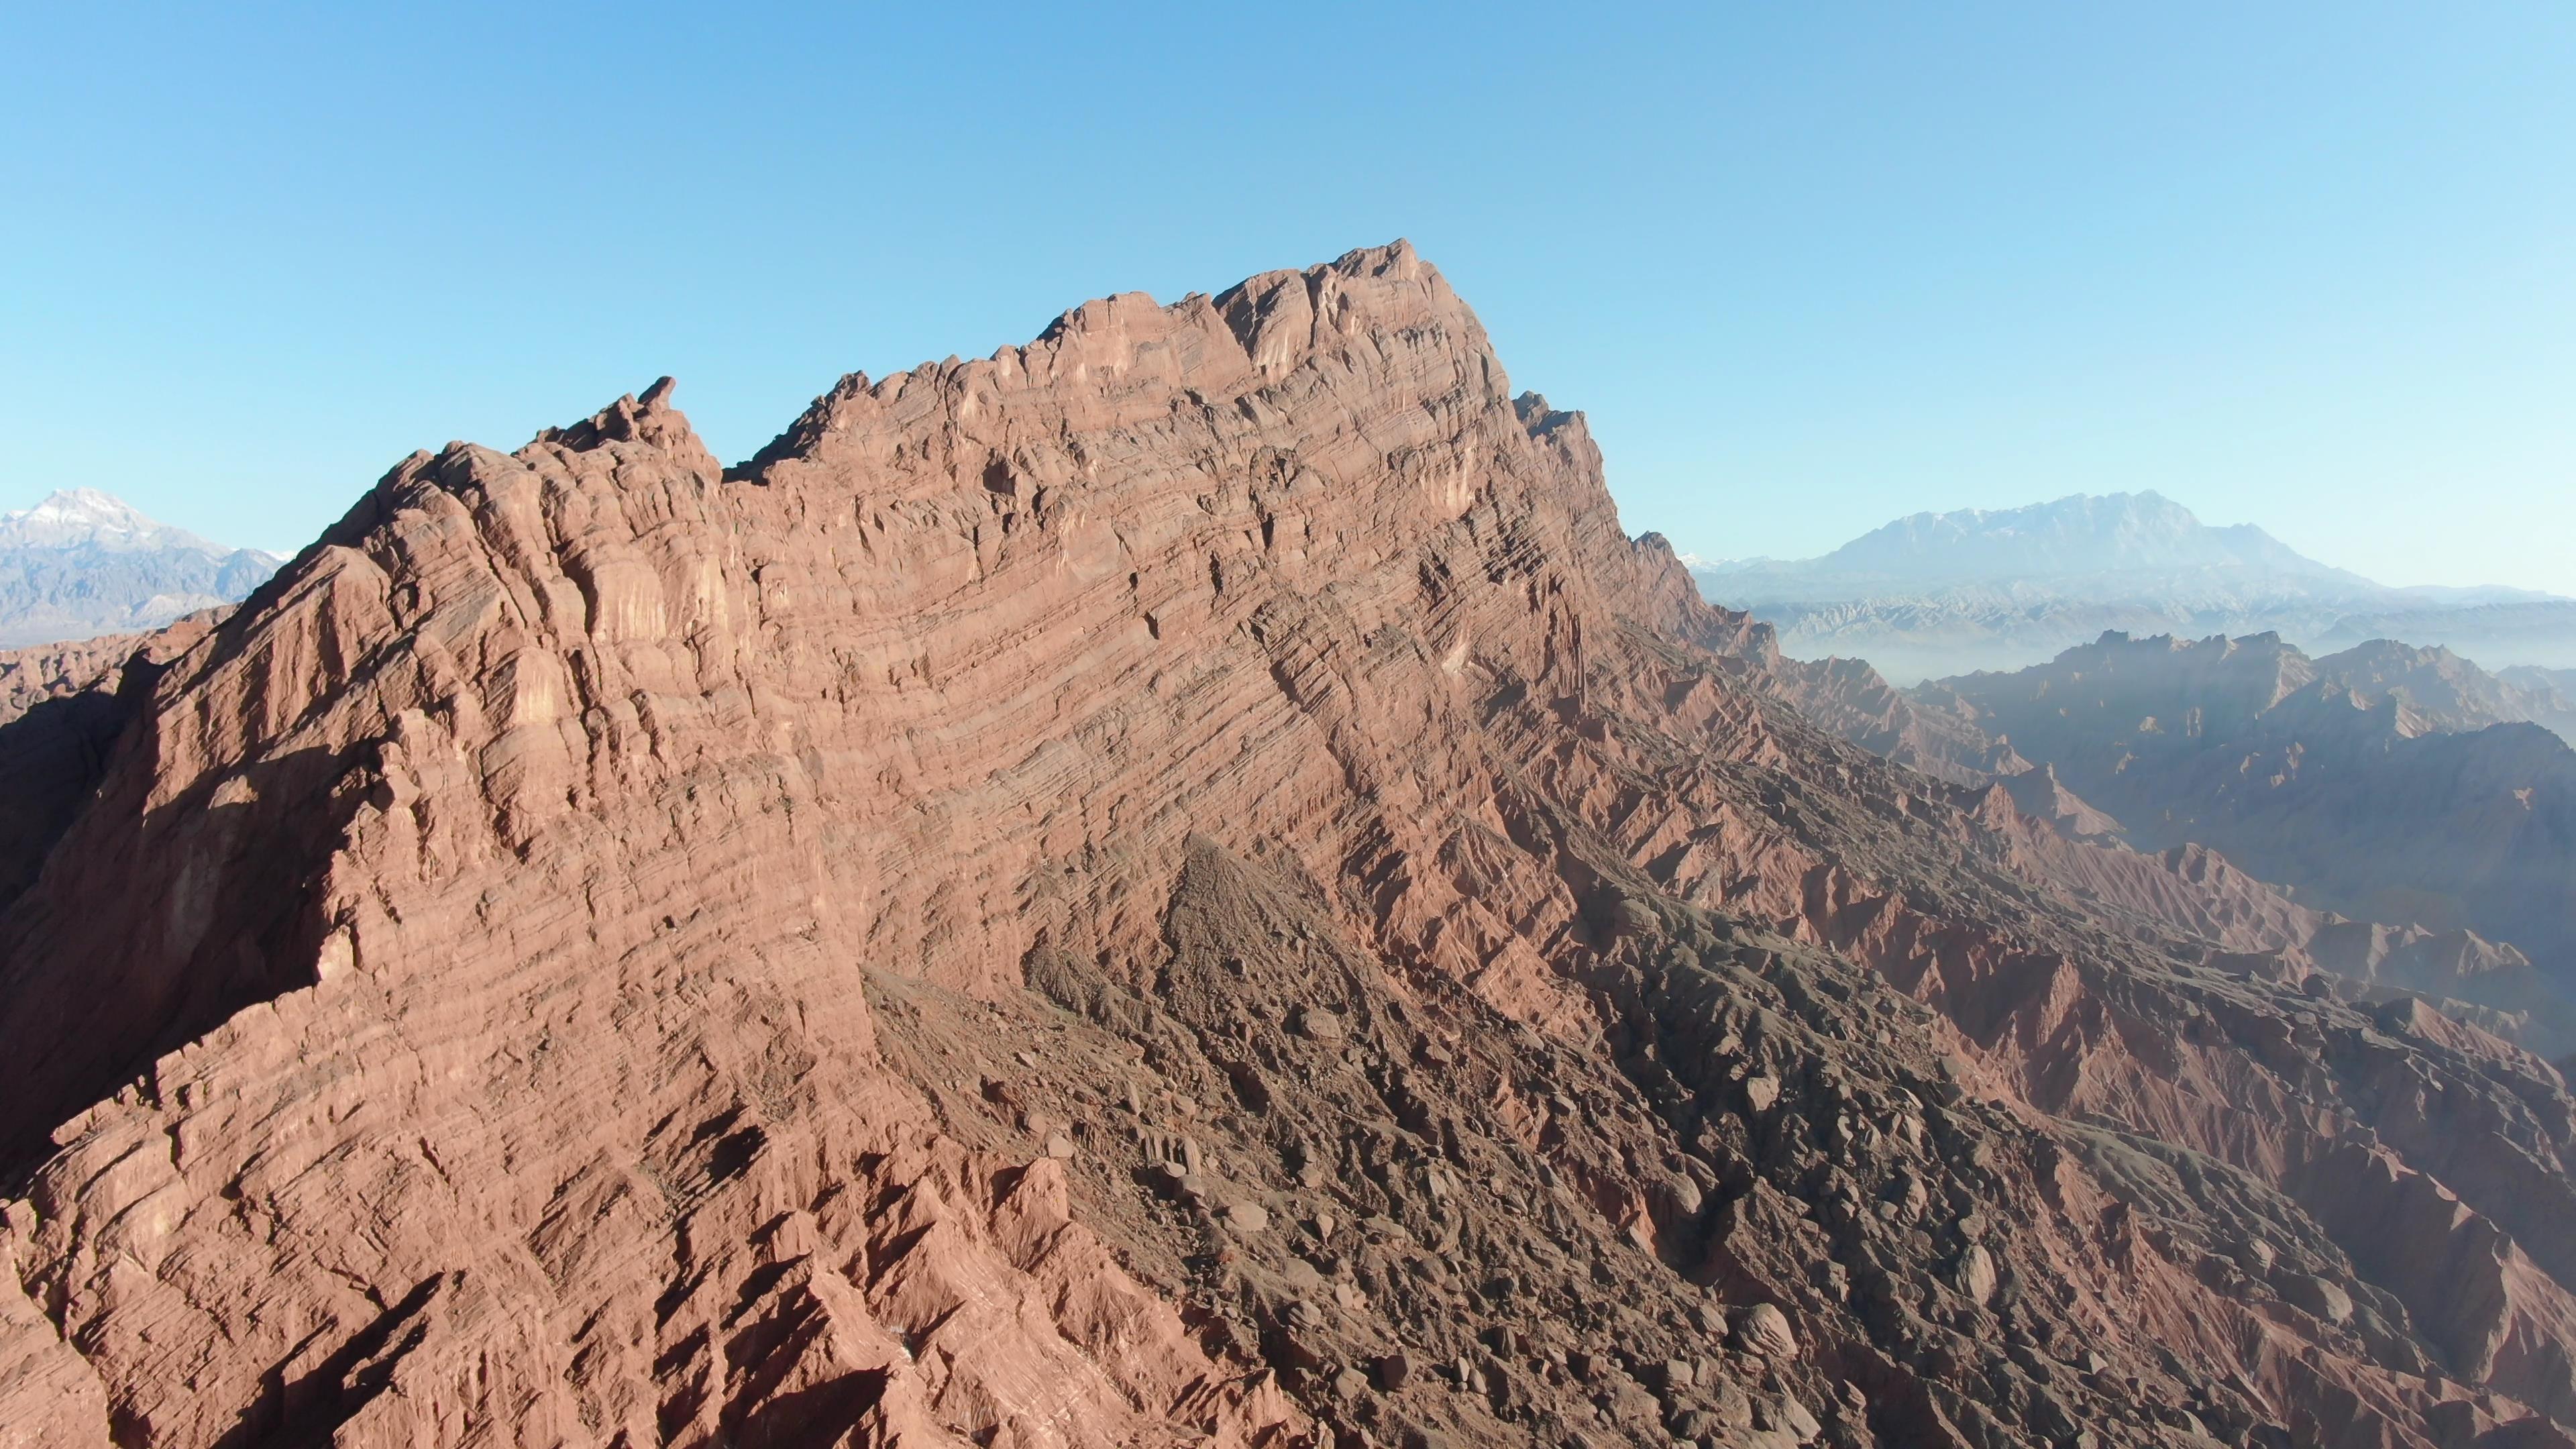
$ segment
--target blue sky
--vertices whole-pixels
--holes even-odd
[[[407,451],[461,436],[507,447],[666,373],[720,455],[746,457],[837,377],[1023,341],[1080,299],[1135,288],[1166,298],[1408,235],[1480,311],[1516,383],[1591,413],[1625,522],[1707,555],[1810,555],[1897,514],[2146,486],[2390,582],[2502,582],[2576,593],[2576,5],[1692,6],[1595,16],[1576,6],[687,7],[639,1],[612,6],[15,6],[0,20],[0,508],[87,484],[223,540],[285,548],[308,539]]]

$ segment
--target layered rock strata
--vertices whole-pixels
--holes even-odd
[[[2378,1011],[2202,964],[2209,942],[2104,915],[2032,871],[2041,824],[1819,732],[1782,696],[1831,686],[1782,667],[1763,630],[1704,605],[1661,541],[1622,535],[1583,419],[1511,390],[1474,317],[1401,243],[1164,307],[1127,295],[1074,310],[1030,346],[837,387],[749,465],[722,470],[658,386],[509,455],[461,444],[408,459],[236,615],[121,684],[95,776],[70,811],[9,822],[38,862],[0,910],[0,1138],[13,1165],[0,1240],[0,1441],[58,1444],[2023,1444],[2555,1445],[2575,1411],[2570,1098],[2552,1070],[2416,1003]]]

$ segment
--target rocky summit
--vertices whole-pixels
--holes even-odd
[[[1705,604],[1663,542],[1622,533],[1583,417],[1511,389],[1473,314],[1403,243],[1164,306],[1127,294],[1070,311],[1029,346],[836,386],[747,465],[721,467],[659,385],[507,454],[462,444],[408,458],[236,613],[119,647],[17,663],[0,753],[53,783],[0,797],[10,860],[0,934],[0,1445],[1461,1446],[2565,1446],[2576,1411],[2576,1104],[2550,1064],[2411,998],[2368,1007],[2220,962],[2184,929],[2102,912],[2051,863],[2075,807],[1915,771],[1839,739],[1903,725],[1875,675],[1782,661],[1767,630]]]

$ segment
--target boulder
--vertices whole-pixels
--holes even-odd
[[[1378,1356],[1371,1365],[1371,1379],[1382,1392],[1394,1393],[1403,1389],[1413,1376],[1415,1369],[1414,1360],[1404,1351],[1399,1349]]]
[[[2350,1320],[2354,1307],[2353,1300],[2346,1290],[2326,1279],[2312,1274],[2293,1273],[2283,1275],[2276,1286],[2285,1300],[2326,1322],[2339,1325]]]
[[[1994,1294],[1997,1282],[1997,1270],[1992,1256],[1982,1244],[1971,1244],[1960,1256],[1953,1270],[1953,1281],[1958,1290],[1971,1301],[1982,1306],[1989,1302]]]
[[[1732,1315],[1731,1344],[1739,1350],[1762,1358],[1782,1360],[1794,1358],[1798,1351],[1797,1339],[1787,1315],[1777,1306],[1767,1303],[1759,1303],[1740,1309]]]

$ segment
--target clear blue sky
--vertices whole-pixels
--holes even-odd
[[[2391,582],[2504,582],[2576,593],[2576,5],[1698,5],[1605,18],[1584,7],[739,7],[629,2],[606,7],[17,5],[0,14],[0,508],[85,483],[228,542],[300,545],[408,450],[462,436],[507,447],[664,374],[721,455],[747,456],[836,378],[1024,340],[1080,299],[1131,288],[1168,298],[1405,234],[1478,306],[1516,382],[1592,414],[1626,523],[1707,555],[1812,554],[1899,513],[2147,486]]]

